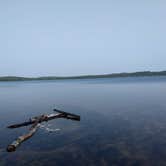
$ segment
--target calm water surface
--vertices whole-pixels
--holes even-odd
[[[44,165],[72,166],[77,165],[84,166],[89,165],[96,166],[101,165],[105,166],[116,165],[153,165],[166,165],[166,77],[144,77],[140,78],[127,78],[83,80],[45,81],[15,82],[0,82],[0,165],[5,166],[11,165],[18,166],[25,165],[30,166],[35,165],[46,166]],[[48,123],[53,127],[61,130],[51,133],[41,129],[29,140],[22,144],[15,153],[5,153],[5,147],[21,134],[26,133],[28,127],[11,130],[6,128],[7,125],[24,121],[31,117],[46,113],[52,113],[53,107],[65,111],[75,113],[81,115],[81,121],[77,122],[68,120],[54,120]]]

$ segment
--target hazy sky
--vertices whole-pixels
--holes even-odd
[[[166,0],[0,0],[0,76],[9,75],[27,76],[54,75],[61,76],[69,75],[96,74],[120,72],[129,72],[147,70],[166,70]]]

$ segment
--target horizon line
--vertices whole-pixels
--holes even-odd
[[[44,75],[36,76],[27,76],[11,75],[6,75],[0,76],[0,78],[5,77],[13,77],[28,78],[35,78],[33,79],[37,78],[50,77],[64,78],[68,77],[66,78],[71,77],[71,78],[74,77],[84,77],[89,76],[87,77],[94,76],[101,76],[114,75],[123,74],[127,74],[142,73],[147,73],[145,72],[150,73],[157,73],[166,72],[166,70],[158,70],[160,71],[154,70],[156,71],[150,70],[146,70],[142,71],[128,72],[117,72],[111,73],[95,74],[84,74],[76,75],[72,75],[62,76],[64,75],[60,76],[52,75],[48,75],[42,76]]]

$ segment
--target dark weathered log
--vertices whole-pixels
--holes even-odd
[[[30,125],[35,123],[37,119],[39,119],[39,123],[46,121],[47,121],[58,118],[64,118],[73,120],[80,121],[80,116],[73,114],[62,111],[60,111],[55,109],[53,110],[57,112],[60,114],[55,114],[55,113],[48,115],[43,115],[36,117],[32,118],[27,122],[22,123],[18,124],[11,125],[6,128],[17,128]]]

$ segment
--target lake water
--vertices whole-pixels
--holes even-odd
[[[89,166],[103,166],[118,165],[123,166],[128,165],[137,166],[141,165],[159,166],[166,165],[166,77],[141,77],[137,78],[92,79],[78,80],[40,81],[14,82],[0,82],[0,166],[22,166],[20,165],[32,166],[36,165],[43,166]],[[51,128],[61,129],[57,131],[50,133],[43,129],[39,129],[37,133],[30,139],[25,142],[13,153],[9,153],[5,152],[6,146],[19,136],[27,132],[28,127],[20,128],[11,130],[5,127],[11,124],[25,121],[32,117],[45,113],[47,114],[52,113],[53,108],[77,114],[81,116],[81,122],[59,119],[48,122]]]

